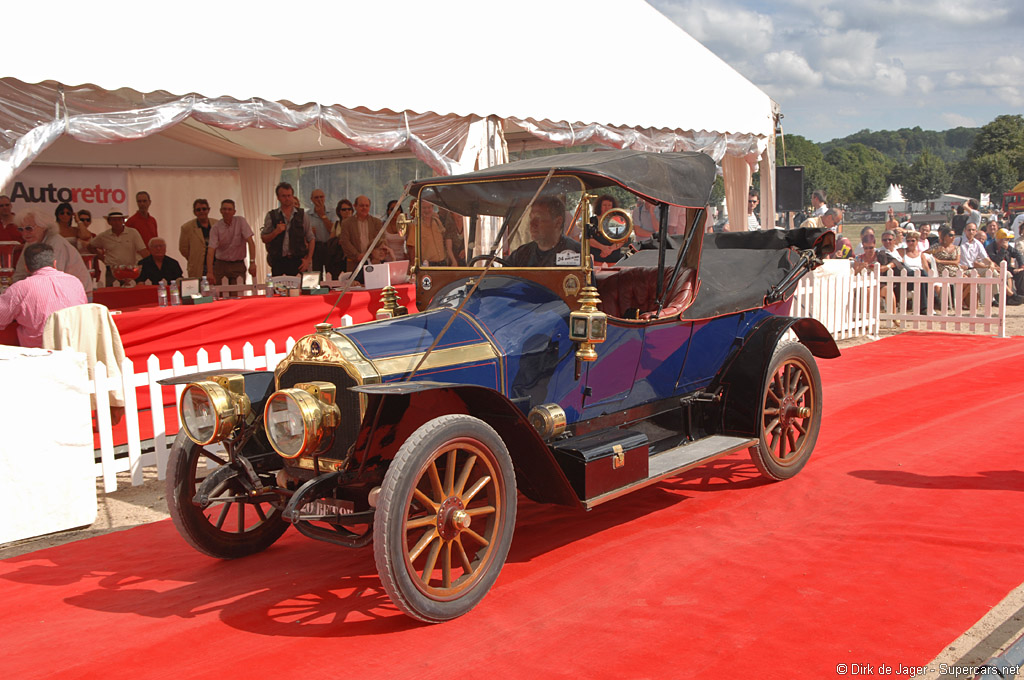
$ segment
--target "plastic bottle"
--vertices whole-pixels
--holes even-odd
[[[178,306],[181,304],[180,291],[176,281],[172,281],[170,285],[170,292],[169,297],[171,306]]]
[[[158,304],[160,307],[164,307],[168,306],[168,292],[165,280],[161,279],[158,285],[158,290],[157,294],[158,298]]]
[[[210,297],[210,287],[207,276],[203,276],[200,283],[201,291],[201,295],[204,297]]]

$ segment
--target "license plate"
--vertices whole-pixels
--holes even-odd
[[[354,503],[349,501],[330,499],[318,499],[306,503],[303,507],[303,513],[324,516],[336,516],[354,514]]]

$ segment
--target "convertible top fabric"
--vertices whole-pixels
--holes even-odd
[[[415,196],[424,185],[457,183],[510,177],[545,176],[553,167],[556,173],[567,173],[580,176],[591,189],[617,184],[649,200],[685,207],[702,207],[707,206],[716,172],[715,163],[708,155],[696,152],[652,153],[648,152],[612,150],[588,153],[569,153],[522,160],[471,173],[448,177],[419,180],[411,184],[411,193]]]
[[[700,286],[695,301],[683,314],[683,318],[694,319],[708,318],[764,306],[764,298],[771,288],[780,283],[799,261],[798,251],[812,248],[827,229],[796,229],[787,231],[774,229],[757,232],[733,232],[706,234],[703,239],[698,276]],[[657,266],[657,250],[642,250],[619,264],[622,266]],[[666,255],[666,276],[670,275],[678,250],[669,250]],[[670,241],[678,247],[677,239],[670,237]]]

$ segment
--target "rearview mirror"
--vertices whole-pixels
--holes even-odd
[[[625,210],[618,208],[614,208],[607,211],[601,215],[598,224],[599,231],[604,238],[612,244],[616,244],[624,242],[631,236],[633,229],[633,224],[630,214]]]

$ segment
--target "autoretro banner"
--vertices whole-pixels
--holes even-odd
[[[52,166],[33,166],[20,173],[10,185],[4,188],[3,193],[11,197],[13,210],[16,215],[29,210],[38,211],[53,222],[56,205],[65,202],[70,203],[75,211],[86,209],[90,211],[97,227],[103,225],[101,217],[116,209],[128,215],[127,171],[119,169],[87,168]]]

